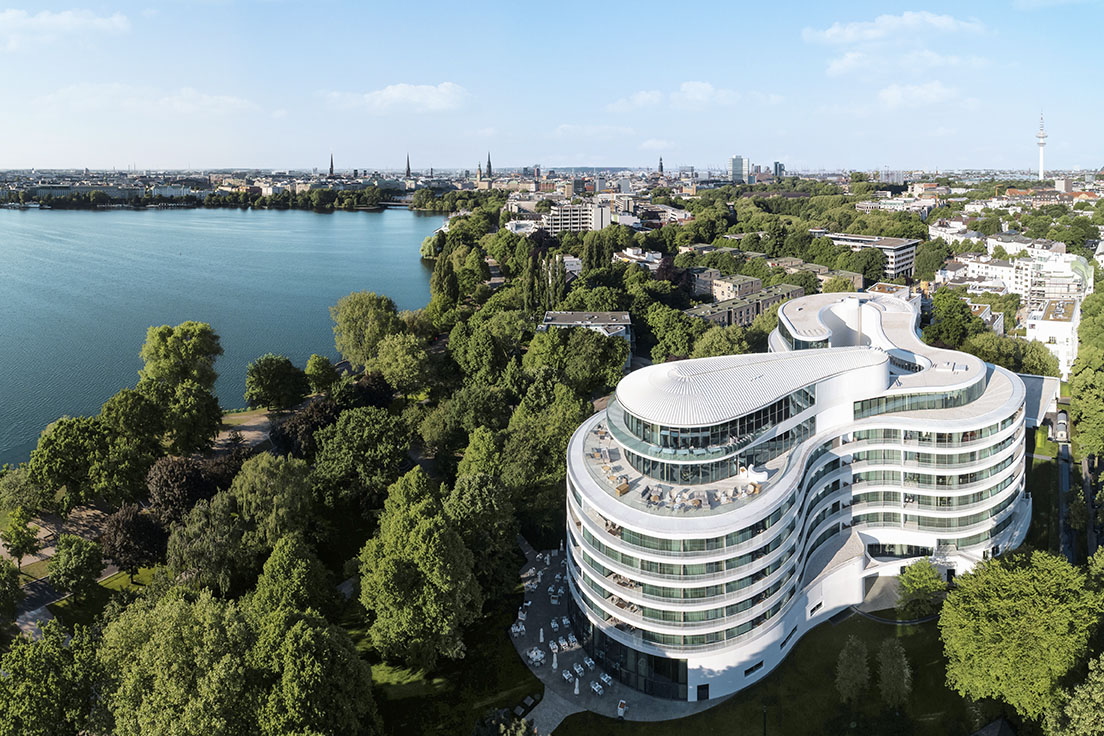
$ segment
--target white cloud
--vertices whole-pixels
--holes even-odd
[[[946,14],[937,14],[927,11],[907,11],[897,15],[879,15],[872,21],[842,23],[838,22],[823,30],[808,28],[803,29],[802,36],[805,41],[839,44],[848,44],[883,40],[892,36],[930,31],[944,34],[958,32],[982,32],[985,26],[978,20],[962,20]]]
[[[402,111],[423,112],[439,112],[458,109],[469,95],[465,88],[452,82],[443,82],[437,85],[419,85],[404,83],[393,84],[380,89],[364,93],[334,92],[327,92],[326,96],[330,103],[341,108],[363,108],[379,113]]]
[[[642,150],[657,151],[661,151],[668,150],[674,147],[674,143],[664,139],[650,138],[641,143],[640,147]]]
[[[10,52],[38,43],[47,43],[66,38],[70,39],[91,33],[122,33],[130,30],[130,23],[127,17],[119,13],[100,16],[88,10],[42,11],[33,14],[19,9],[0,10],[0,50]]]
[[[133,115],[150,115],[174,117],[209,117],[256,109],[257,105],[245,99],[228,95],[208,94],[189,87],[166,91],[117,83],[83,83],[65,87],[32,100],[31,107],[48,113],[121,111]]]
[[[907,66],[914,68],[959,67],[981,68],[987,66],[989,62],[985,58],[974,56],[961,56],[950,54],[940,54],[929,49],[921,49],[905,54],[902,58],[902,62]]]
[[[573,138],[606,139],[635,135],[633,129],[628,127],[609,125],[594,125],[560,124],[555,130],[553,135],[558,138]]]
[[[710,82],[694,81],[686,81],[681,84],[679,90],[670,95],[672,105],[678,108],[690,108],[699,109],[712,106],[720,106],[734,104],[739,98],[739,94],[734,91],[715,87]]]
[[[868,57],[864,53],[855,51],[848,51],[843,56],[830,60],[826,72],[828,76],[839,76],[861,68],[866,65]]]
[[[784,97],[782,95],[775,93],[767,93],[755,91],[749,93],[754,102],[761,104],[776,105],[784,101]]]
[[[644,108],[654,107],[660,104],[663,99],[663,94],[657,90],[640,90],[626,97],[620,98],[607,105],[607,109],[614,112],[627,112]]]
[[[956,88],[946,86],[938,80],[921,84],[905,85],[894,83],[878,91],[878,98],[886,106],[892,108],[925,107],[947,103],[959,99],[959,94]]]

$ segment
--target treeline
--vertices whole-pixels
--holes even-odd
[[[273,195],[260,195],[243,191],[227,192],[211,192],[203,196],[168,197],[147,195],[125,199],[117,199],[100,190],[93,190],[85,194],[27,196],[27,192],[9,192],[6,200],[11,203],[39,202],[43,207],[58,209],[93,209],[111,206],[140,207],[157,206],[177,206],[214,208],[297,209],[321,211],[348,210],[377,207],[384,202],[391,201],[397,192],[375,187],[353,190],[315,189],[295,194],[289,190]]]

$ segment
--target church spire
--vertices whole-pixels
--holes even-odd
[[[409,154],[407,154],[406,161],[405,177],[409,179],[411,176],[411,172]]]
[[[331,153],[329,168],[329,176],[332,177],[334,176],[334,160],[332,152]]]
[[[492,170],[490,154],[488,151],[486,169],[486,174],[488,178],[492,178]]]
[[[658,171],[661,175],[664,173],[663,160],[661,155],[659,158],[659,164]]]

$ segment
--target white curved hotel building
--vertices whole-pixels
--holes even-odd
[[[963,353],[932,348],[918,339],[916,309],[900,298],[869,294],[820,294],[784,303],[768,353],[690,360],[647,367],[622,379],[606,410],[588,419],[571,438],[567,460],[567,545],[572,614],[577,634],[593,657],[622,682],[656,696],[693,701],[726,695],[752,684],[772,670],[808,629],[863,599],[875,579],[921,557],[930,557],[949,574],[966,571],[985,556],[1018,546],[1027,532],[1032,507],[1024,486],[1024,384],[1016,375]]]

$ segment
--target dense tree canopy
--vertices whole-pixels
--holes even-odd
[[[223,352],[218,335],[209,324],[192,321],[188,321],[173,327],[166,325],[149,328],[145,342],[139,354],[145,365],[139,372],[139,389],[162,406],[167,406],[172,400],[176,387],[187,382],[192,382],[208,392],[213,389],[217,374],[214,369],[214,362]]]
[[[318,451],[313,476],[316,489],[330,507],[350,507],[361,510],[378,508],[387,487],[399,477],[400,469],[407,461],[406,454],[409,448],[409,431],[401,419],[375,407],[363,407],[343,412],[336,423],[317,432],[315,436],[318,446]]]
[[[973,571],[957,578],[957,587],[948,594],[939,620],[946,658],[948,684],[963,696],[975,699],[990,697],[1005,701],[1027,719],[1039,719],[1054,703],[1059,681],[1084,654],[1101,611],[1100,595],[1086,587],[1085,574],[1070,565],[1066,560],[1040,551],[993,558],[978,564]]]
[[[97,587],[97,580],[104,568],[102,549],[97,542],[69,534],[62,534],[57,541],[54,554],[47,563],[51,584],[61,592],[68,593],[79,599],[84,597]]]
[[[398,659],[411,666],[433,668],[439,657],[456,658],[464,656],[463,629],[478,615],[482,602],[482,595],[474,574],[472,554],[446,514],[439,491],[420,468],[415,468],[390,486],[376,536],[369,540],[360,554],[361,601],[374,615],[369,631],[374,647],[389,659]]]

